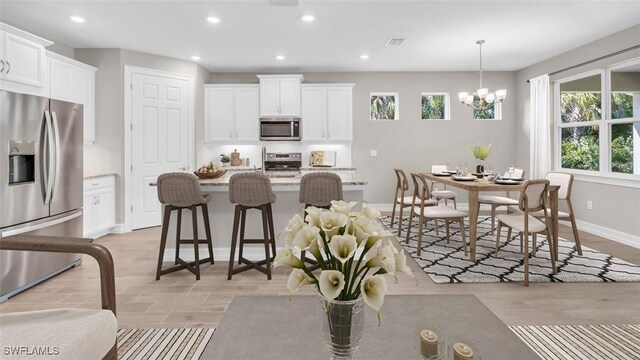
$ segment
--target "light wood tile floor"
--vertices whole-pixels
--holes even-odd
[[[115,262],[118,316],[120,328],[216,327],[223,317],[226,310],[235,295],[243,295],[288,294],[286,288],[287,271],[279,268],[270,282],[263,274],[253,271],[235,275],[231,281],[226,280],[227,262],[220,261],[213,265],[203,265],[201,281],[197,281],[191,273],[183,271],[163,276],[160,281],[155,281],[155,270],[160,232],[160,228],[152,228],[121,235],[109,235],[96,241],[111,250]],[[475,295],[508,325],[565,324],[640,324],[640,283],[611,283],[533,284],[527,289],[520,283],[474,284],[434,284],[409,256],[408,259],[419,284],[402,275],[398,284],[389,281],[390,294],[443,294],[462,293]],[[96,262],[85,255],[82,267],[70,270],[11,299],[0,306],[0,313],[68,307],[100,308],[99,274]],[[583,244],[634,263],[640,263],[640,250],[582,232]],[[572,239],[570,228],[561,227],[561,237]],[[312,294],[312,288],[306,288],[301,294]]]

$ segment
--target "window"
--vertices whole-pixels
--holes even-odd
[[[370,93],[370,120],[399,120],[399,102],[397,93]]]
[[[480,107],[480,98],[474,93],[474,105],[473,116],[474,120],[501,120],[501,103],[496,103],[488,104],[483,107]]]
[[[421,106],[421,119],[428,120],[450,120],[449,110],[450,112],[450,102],[448,93],[422,93]]]
[[[633,62],[617,65],[584,75],[556,82],[555,87],[556,117],[556,136],[558,147],[556,163],[559,168],[583,171],[587,174],[606,175],[612,177],[626,177],[640,174],[640,58]]]

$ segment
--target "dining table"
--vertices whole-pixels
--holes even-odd
[[[521,181],[516,184],[501,184],[479,178],[472,181],[455,180],[452,176],[444,176],[431,173],[422,173],[421,175],[430,181],[465,190],[468,192],[469,221],[470,261],[476,262],[476,249],[478,218],[480,209],[479,194],[482,192],[518,192],[522,190],[525,182]],[[551,233],[550,246],[553,246],[556,260],[558,252],[558,197],[559,185],[549,185],[549,201],[551,228]]]

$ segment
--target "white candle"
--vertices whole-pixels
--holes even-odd
[[[473,349],[467,345],[463,343],[458,342],[453,345],[454,356],[454,360],[473,360]]]
[[[438,335],[431,330],[423,329],[420,333],[420,338],[421,342],[420,347],[421,354],[426,358],[429,358],[433,356],[438,354],[438,346],[437,348]]]

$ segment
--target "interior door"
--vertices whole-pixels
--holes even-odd
[[[236,139],[239,141],[259,141],[259,136],[260,121],[259,116],[259,91],[258,87],[240,87],[235,89],[234,113],[236,132]]]
[[[171,172],[185,171],[189,170],[189,84],[187,80],[165,76],[132,73],[132,99],[131,103],[132,119],[132,170],[132,228],[136,229],[161,225],[161,208],[158,200],[156,187],[151,187],[150,183],[155,182],[160,174]]]

